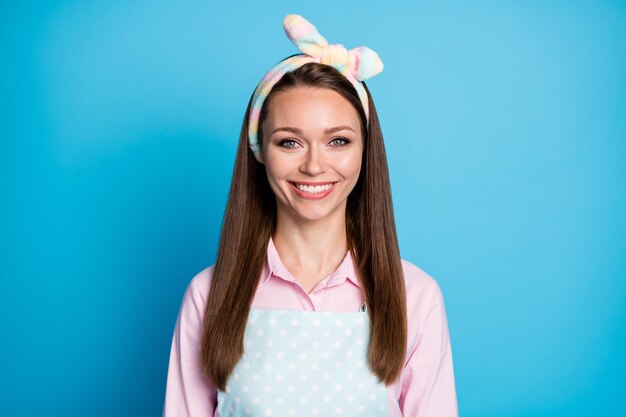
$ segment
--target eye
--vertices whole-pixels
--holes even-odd
[[[279,142],[278,146],[288,148],[294,148],[297,146],[297,142],[295,140],[291,139],[284,139]]]
[[[334,147],[335,146],[337,146],[339,147],[347,145],[350,141],[349,139],[342,137],[336,137],[338,138],[334,138],[330,143],[332,144],[335,143]]]

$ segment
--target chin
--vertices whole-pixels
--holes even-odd
[[[319,206],[315,207],[311,206],[308,207],[300,205],[296,207],[292,206],[291,205],[290,210],[294,217],[301,219],[304,221],[318,221],[326,219],[333,217],[337,215],[338,211],[342,211],[340,206],[335,206],[331,207],[327,206]]]
[[[296,218],[302,219],[304,221],[318,221],[323,220],[327,218],[329,218],[331,213],[327,212],[304,211],[297,211],[295,212]]]

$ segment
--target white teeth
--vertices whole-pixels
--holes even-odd
[[[297,188],[308,193],[314,194],[318,193],[323,192],[329,189],[333,184],[331,183],[323,185],[313,186],[304,185],[296,183]]]

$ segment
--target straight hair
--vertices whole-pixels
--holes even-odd
[[[382,133],[373,100],[367,86],[363,83],[369,102],[369,126],[357,92],[348,79],[332,66],[316,63],[308,63],[291,72],[286,73],[270,92],[261,110],[259,121],[259,143],[262,144],[262,126],[271,105],[271,97],[278,92],[300,87],[326,88],[337,92],[349,101],[359,113],[363,135],[363,151],[361,169],[356,185],[348,197],[346,212],[346,230],[348,243],[363,290],[368,308],[371,329],[368,350],[368,365],[381,382],[391,385],[400,375],[404,364],[407,341],[406,292],[393,211],[388,168]],[[270,238],[275,231],[277,214],[275,196],[269,185],[264,165],[256,161],[248,146],[248,119],[252,98],[251,96],[244,118],[233,171],[232,179],[221,230],[216,262],[209,290],[204,318],[201,345],[201,363],[205,373],[214,386],[224,391],[230,374],[243,355],[245,328],[255,292],[260,280]]]

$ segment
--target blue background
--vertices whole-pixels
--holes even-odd
[[[184,290],[194,274],[213,263],[238,137],[248,98],[261,77],[277,61],[296,52],[280,26],[285,13],[302,13],[332,42],[352,47],[367,45],[379,53],[386,66],[382,74],[368,81],[379,113],[387,147],[402,256],[435,277],[443,290],[450,328],[461,416],[562,416],[625,415],[626,348],[626,4],[617,1],[439,2],[235,2],[129,0],[93,2],[78,1],[2,2],[0,9],[0,277],[0,416],[144,416],[161,414],[172,333]]]

